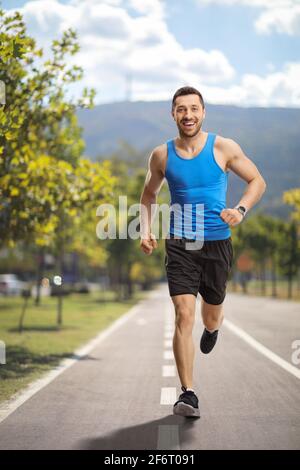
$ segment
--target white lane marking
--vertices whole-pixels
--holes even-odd
[[[172,350],[165,350],[163,354],[163,358],[166,360],[174,359],[174,355]]]
[[[165,331],[164,336],[164,337],[168,339],[169,338],[173,338],[173,331]]]
[[[166,339],[168,340],[164,340],[164,347],[167,348],[172,348],[173,342],[171,339]]]
[[[165,331],[173,331],[174,329],[174,325],[169,323],[166,323],[165,326]]]
[[[162,368],[162,376],[165,377],[174,377],[176,374],[175,370],[175,366],[173,365],[163,365]]]
[[[5,420],[8,416],[39,391],[53,381],[58,376],[93,350],[97,346],[101,343],[110,335],[119,328],[140,311],[142,302],[146,300],[146,298],[134,306],[125,314],[106,329],[85,345],[74,352],[74,357],[63,360],[60,364],[43,377],[31,383],[25,390],[20,392],[13,398],[2,403],[0,407],[0,423]]]
[[[225,318],[223,324],[231,331],[235,334],[242,339],[256,350],[273,362],[279,366],[299,379],[300,379],[300,370],[286,361],[266,347],[264,346],[243,330],[235,325],[230,321]]]
[[[137,319],[136,322],[138,325],[145,325],[147,322],[148,321],[143,318],[139,318],[141,319]]]
[[[158,428],[158,438],[157,449],[160,450],[180,450],[179,437],[179,426],[177,425],[159,425]]]
[[[176,387],[164,387],[162,388],[161,389],[161,395],[160,404],[163,405],[172,405],[176,402],[177,398]]]

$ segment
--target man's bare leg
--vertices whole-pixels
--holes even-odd
[[[201,308],[201,312],[203,323],[207,330],[211,331],[219,329],[222,323],[224,317],[223,312],[223,304],[215,305],[206,303],[202,297]]]
[[[180,295],[172,296],[172,300],[175,308],[175,330],[173,340],[173,350],[179,376],[182,386],[189,388],[193,388],[193,366],[195,350],[193,340],[192,334],[195,318],[195,313],[196,297],[192,294],[184,294]]]

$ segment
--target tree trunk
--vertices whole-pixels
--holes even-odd
[[[240,276],[242,277],[240,277],[240,281],[242,288],[242,290],[243,294],[247,294],[248,292],[247,278],[247,274],[246,272],[242,272]]]
[[[62,282],[58,289],[58,293],[57,314],[57,325],[60,327],[62,325],[63,319],[63,297],[64,287],[63,282],[64,284],[63,273],[63,266],[64,250],[63,245],[62,243],[59,255],[58,264],[59,268],[58,271],[62,279]]]
[[[131,277],[130,275],[131,265],[130,262],[127,266],[126,279],[126,299],[130,299],[132,298],[133,290],[133,286]]]
[[[118,270],[118,301],[121,302],[124,298],[123,273],[123,266],[121,261]]]
[[[25,297],[24,300],[24,301],[21,314],[19,321],[19,333],[22,333],[23,329],[23,325],[26,311],[29,297]]]
[[[292,299],[292,295],[293,277],[294,276],[290,275],[288,277],[288,299]]]
[[[265,263],[264,259],[261,263],[260,275],[261,279],[261,293],[264,297],[266,294],[266,290],[265,273]]]
[[[40,305],[40,301],[41,281],[44,275],[44,268],[45,264],[44,259],[44,248],[41,248],[41,249],[38,256],[38,265],[37,269],[36,286],[36,293],[35,304],[36,306]]]
[[[273,256],[271,257],[272,281],[272,297],[277,297],[277,281],[276,268],[276,264],[275,257]]]
[[[62,290],[58,296],[57,313],[57,324],[60,328],[62,324],[62,315],[63,299]],[[62,286],[61,287],[62,289]]]

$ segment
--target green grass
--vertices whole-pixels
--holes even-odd
[[[105,299],[100,298],[100,293],[95,293],[84,295],[74,294],[63,299],[63,324],[59,330],[56,325],[56,298],[43,298],[41,306],[35,306],[32,299],[29,300],[25,317],[23,333],[19,333],[18,328],[19,319],[23,302],[22,298],[10,298],[0,297],[0,340],[4,341],[6,346],[6,364],[0,364],[0,401],[6,400],[26,386],[26,385],[57,365],[62,359],[72,356],[73,351],[98,334],[102,330],[128,310],[140,299],[146,294],[138,291],[132,300],[120,302],[114,302],[111,292],[105,292]]]
[[[277,297],[275,298],[282,299],[288,299],[288,282],[285,280],[277,280]],[[260,281],[252,279],[254,280],[249,281],[247,285],[247,294],[252,295],[261,296],[263,295],[261,291],[261,285]],[[299,281],[294,279],[293,283],[292,296],[291,300],[296,301],[300,301],[300,294]],[[268,280],[269,281],[265,281],[266,294],[265,295],[272,298],[272,282]],[[228,291],[242,293],[242,288],[240,284],[237,284],[237,287],[235,291],[233,289],[233,284],[231,280],[228,284]]]

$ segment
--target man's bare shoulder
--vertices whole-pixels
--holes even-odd
[[[165,158],[167,155],[167,147],[166,143],[159,145],[153,149],[152,154],[153,156],[154,154],[154,158],[160,160],[158,159]]]
[[[239,144],[232,139],[218,135],[217,134],[215,141],[215,148],[225,154],[229,156],[233,156],[234,154],[238,153],[240,148]]]
[[[150,157],[151,166],[152,166],[160,170],[164,173],[165,171],[165,167],[167,156],[167,146],[164,142],[164,144],[159,145],[153,149],[153,150]]]

